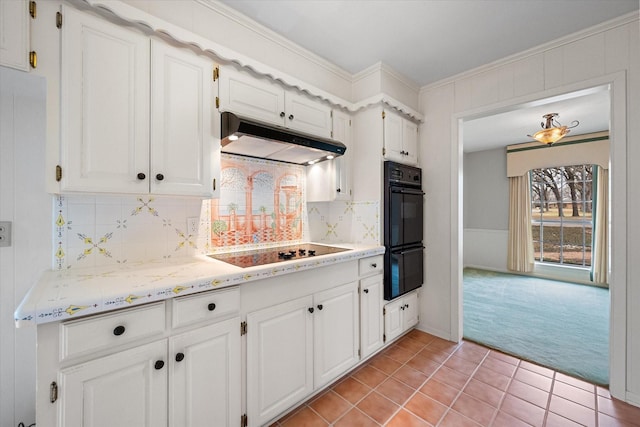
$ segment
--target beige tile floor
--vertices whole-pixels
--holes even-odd
[[[454,427],[479,426],[514,427],[539,426],[587,426],[591,427],[640,426],[640,409],[612,398],[607,389],[487,348],[471,342],[454,343],[414,330],[362,366],[351,372],[319,394],[290,412],[272,425],[286,427],[367,427],[386,426],[407,427],[450,426]]]

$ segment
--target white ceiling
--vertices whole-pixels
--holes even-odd
[[[221,0],[226,4],[268,28],[353,74],[357,73],[379,62],[383,62],[422,86],[534,47],[638,9],[640,0]],[[526,135],[537,131],[543,114],[557,112],[562,125],[577,119],[581,124],[572,132],[576,134],[608,128],[609,95],[603,92],[578,97],[537,108],[522,108],[494,117],[465,122],[464,135],[465,151],[476,151],[527,141]],[[508,143],[496,137],[496,133],[509,138]]]

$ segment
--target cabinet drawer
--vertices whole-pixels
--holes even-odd
[[[198,322],[219,318],[239,311],[240,301],[239,288],[228,290],[212,291],[190,296],[183,297],[173,300],[173,316],[172,325],[174,328],[186,326]]]
[[[125,344],[156,335],[162,335],[165,329],[165,302],[160,302],[133,309],[123,310],[115,313],[71,321],[63,323],[60,328],[61,338],[61,360],[75,356]]]
[[[359,276],[365,276],[370,275],[375,273],[379,273],[383,271],[383,255],[376,255],[378,256],[363,258],[359,260]]]

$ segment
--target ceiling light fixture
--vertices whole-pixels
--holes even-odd
[[[541,126],[543,129],[532,135],[526,135],[531,137],[544,144],[550,145],[558,141],[568,134],[572,128],[574,128],[580,124],[576,119],[571,124],[571,126],[563,126],[554,118],[560,115],[557,113],[550,113],[543,115],[545,122],[541,122]]]

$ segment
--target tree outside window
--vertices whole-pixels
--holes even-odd
[[[593,227],[592,212],[592,191],[593,165],[575,165],[531,170],[531,182],[532,230],[535,258],[538,262],[585,267],[591,267],[592,231]]]

